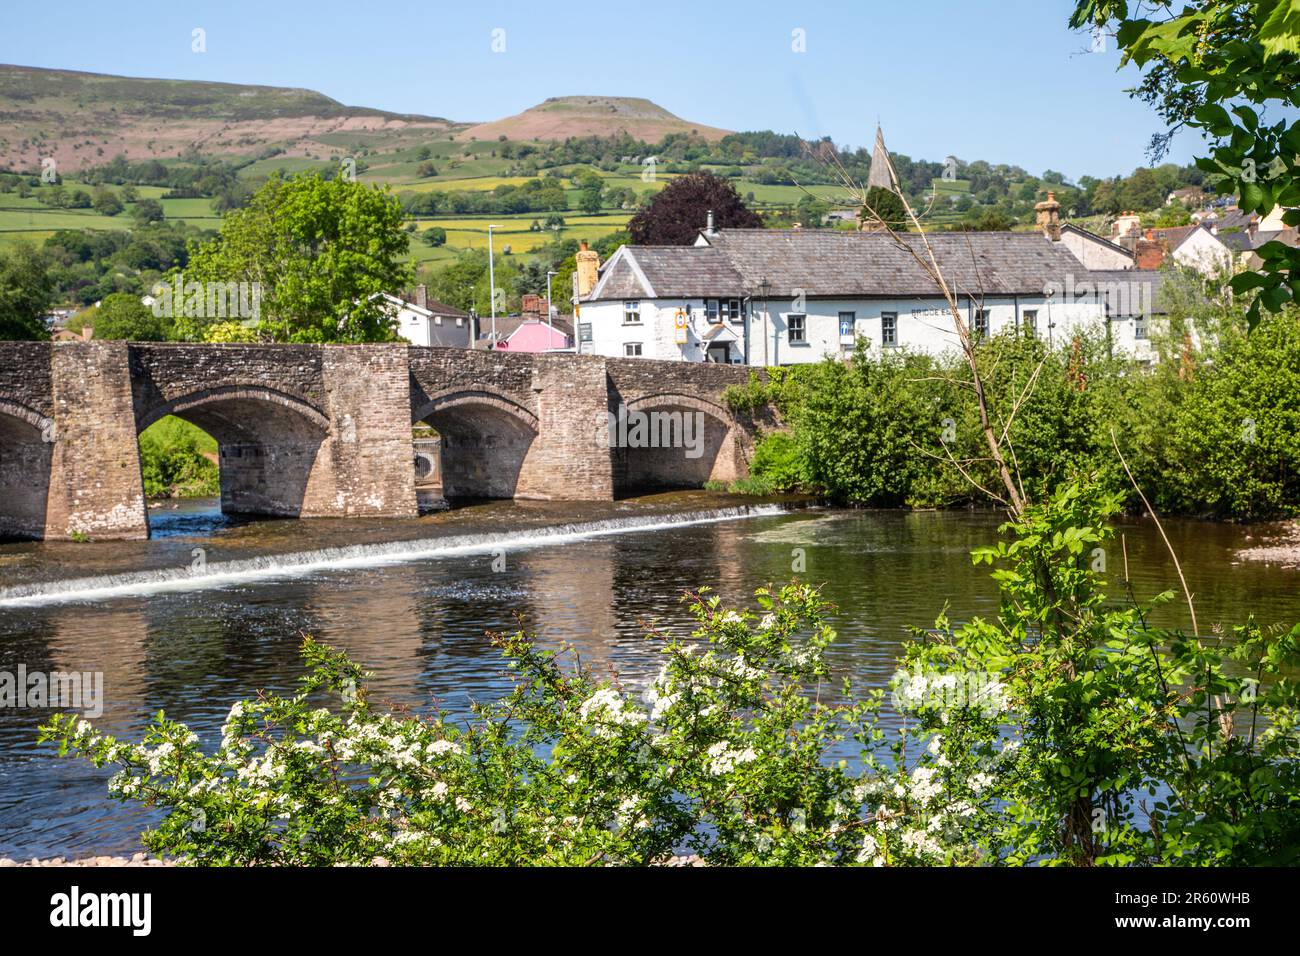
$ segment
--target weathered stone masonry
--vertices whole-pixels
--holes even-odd
[[[447,497],[515,497],[603,501],[638,487],[697,484],[743,476],[753,443],[753,424],[735,419],[721,402],[723,388],[746,381],[747,368],[556,354],[538,355],[405,346],[209,345],[91,342],[87,343],[0,343],[0,537],[140,538],[149,535],[138,449],[138,433],[165,415],[177,415],[203,428],[219,442],[222,508],[229,512],[303,517],[416,515],[417,509],[411,426],[424,421],[440,433],[440,486]],[[703,454],[686,458],[681,448],[610,448],[605,421],[620,409],[698,415],[705,424]]]

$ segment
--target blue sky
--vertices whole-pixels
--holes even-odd
[[[858,0],[854,2],[771,2],[767,0],[589,0],[579,3],[311,0],[242,0],[105,3],[73,1],[56,5],[26,4],[6,11],[0,62],[107,73],[306,87],[348,104],[467,120],[498,119],[560,94],[645,96],[690,121],[739,130],[768,129],[870,146],[878,117],[891,150],[940,162],[946,155],[1018,164],[1037,174],[1050,167],[1071,176],[1123,174],[1144,163],[1144,147],[1160,123],[1150,108],[1123,93],[1137,73],[1120,71],[1113,40],[1105,52],[1089,52],[1089,38],[1066,28],[1072,0]],[[1199,142],[1185,132],[1176,141],[1170,159],[1187,163]],[[191,30],[206,30],[207,53],[191,52]],[[492,52],[494,29],[504,29],[505,52]],[[794,30],[804,30],[806,53],[792,50]]]

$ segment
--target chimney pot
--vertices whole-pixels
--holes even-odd
[[[600,263],[599,254],[588,248],[587,240],[581,240],[579,251],[575,254],[576,266],[575,274],[576,278],[577,297],[584,298],[589,294],[597,283]]]
[[[1054,191],[1048,191],[1047,199],[1036,204],[1036,224],[1050,241],[1059,241],[1061,237],[1061,226],[1059,216],[1060,204],[1055,198]]]

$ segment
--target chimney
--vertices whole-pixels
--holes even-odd
[[[82,338],[86,341],[91,341],[93,338],[93,327],[88,325],[82,327]]]
[[[522,296],[521,307],[521,313],[525,316],[535,318],[541,315],[542,311],[542,300],[540,296],[535,294],[530,293]]]
[[[1118,216],[1112,225],[1112,239],[1120,239],[1140,236],[1141,232],[1140,221],[1140,216],[1132,211],[1125,211]]]
[[[1165,248],[1162,242],[1151,238],[1141,238],[1136,241],[1134,252],[1135,256],[1135,268],[1142,270],[1152,270],[1159,269],[1163,263],[1165,255]]]
[[[714,222],[714,213],[711,209],[707,211],[706,226],[704,230],[704,235],[711,238],[717,235]]]
[[[418,284],[415,288],[415,296],[414,300],[415,304],[421,308],[427,308],[427,286],[424,284]]]
[[[579,251],[575,254],[576,264],[575,272],[578,298],[585,298],[594,288],[598,281],[599,259],[599,254],[588,248],[587,240],[581,240]]]
[[[1059,241],[1061,237],[1061,226],[1059,218],[1060,203],[1055,199],[1054,191],[1049,191],[1046,200],[1035,204],[1036,226],[1041,229],[1046,238],[1052,241]]]

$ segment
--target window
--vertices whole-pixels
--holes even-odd
[[[855,312],[849,311],[839,312],[839,333],[842,338],[855,336],[855,320],[856,316]]]
[[[623,305],[623,325],[637,325],[641,324],[640,306],[639,301],[633,300],[626,300]]]
[[[990,329],[990,318],[988,310],[980,309],[975,311],[974,316],[974,333],[977,338],[988,338]]]
[[[882,312],[881,317],[881,341],[882,347],[893,347],[897,345],[897,312]]]
[[[722,322],[738,323],[744,320],[744,303],[742,299],[736,298],[728,299],[711,299],[705,300],[706,320],[712,324],[718,324]]]
[[[1134,339],[1147,339],[1147,325],[1143,322],[1135,321],[1134,330]]]
[[[788,340],[790,344],[806,344],[806,315],[802,314],[789,314],[787,318]]]
[[[1024,333],[1027,337],[1036,338],[1038,334],[1037,320],[1038,314],[1037,310],[1026,310],[1023,314],[1023,327]]]
[[[642,343],[638,342],[628,342],[624,344],[624,353],[626,357],[638,357],[642,356]]]

